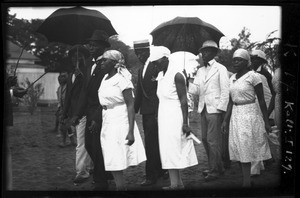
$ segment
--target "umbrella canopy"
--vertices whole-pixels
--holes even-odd
[[[150,33],[153,38],[153,45],[162,45],[170,49],[171,53],[178,51],[187,51],[197,55],[199,49],[206,40],[213,40],[217,43],[219,43],[220,38],[225,35],[222,32],[212,25],[203,21],[196,17],[177,17],[169,21],[163,23],[158,26]]]
[[[58,42],[73,45],[77,44],[82,43],[93,34],[94,30],[98,30],[97,29],[105,31],[109,36],[117,34],[110,21],[107,17],[100,12],[96,10],[87,9],[79,6],[69,8],[62,8],[55,11],[47,18],[37,30],[36,32],[40,33],[47,37],[49,42]]]

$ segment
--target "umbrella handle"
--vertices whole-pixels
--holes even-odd
[[[16,76],[16,71],[18,67],[19,61],[22,55],[25,48],[25,46],[26,48],[28,44],[26,44],[22,49],[22,50],[18,58],[16,66],[14,72],[14,76]]]
[[[45,72],[44,74],[39,77],[39,78],[29,85],[26,89],[28,92],[28,89],[34,85],[34,83],[35,83],[40,79],[46,74],[49,72]]]

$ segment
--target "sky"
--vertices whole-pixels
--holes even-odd
[[[134,40],[151,39],[150,32],[161,23],[172,19],[178,16],[189,17],[197,17],[204,21],[213,25],[219,29],[225,36],[221,41],[220,46],[228,43],[229,39],[237,38],[244,26],[251,31],[250,41],[255,42],[264,41],[269,33],[275,30],[279,30],[273,35],[280,38],[281,38],[281,10],[280,6],[197,6],[193,5],[191,6],[100,6],[84,6],[85,8],[98,10],[108,18],[119,35],[121,40],[128,45],[132,46]],[[16,14],[16,18],[33,19],[45,19],[53,12],[60,7],[10,7],[10,14]]]

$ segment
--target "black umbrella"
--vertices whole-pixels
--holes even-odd
[[[177,17],[169,21],[163,23],[158,26],[150,33],[153,38],[153,45],[161,45],[169,48],[172,53],[178,51],[187,51],[197,55],[199,49],[206,40],[214,40],[218,45],[220,38],[225,35],[219,30],[211,24],[207,23],[196,17]]]
[[[107,17],[100,12],[96,10],[87,9],[79,6],[69,8],[61,8],[55,11],[48,17],[45,20],[36,32],[40,33],[47,37],[49,42],[58,42],[67,44],[72,45],[83,43],[86,39],[90,37],[95,30],[102,30],[106,32],[109,36],[117,34],[110,21]]]

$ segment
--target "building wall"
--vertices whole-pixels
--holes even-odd
[[[41,96],[40,98],[40,102],[45,103],[56,103],[57,101],[57,96],[56,92],[59,85],[58,81],[58,77],[59,73],[47,73],[34,84],[41,83],[43,88],[44,88],[44,92]],[[44,74],[44,69],[38,68],[18,68],[17,71],[18,81],[20,85],[23,81],[25,84],[26,77],[32,83],[42,75]]]

